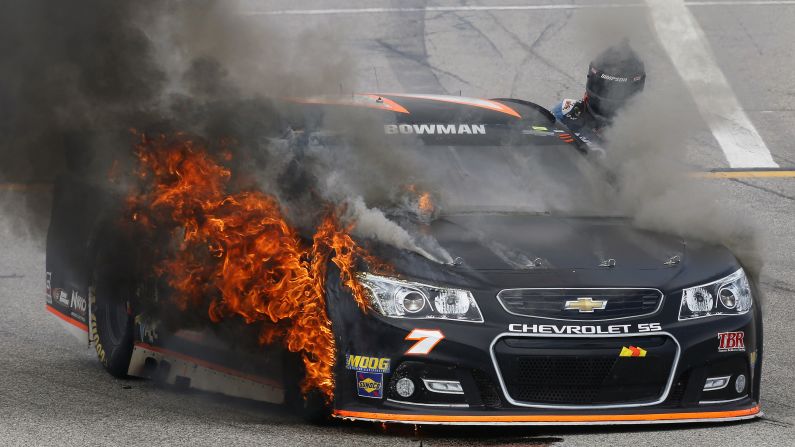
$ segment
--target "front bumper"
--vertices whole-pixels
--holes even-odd
[[[331,310],[338,343],[334,416],[345,419],[416,424],[439,424],[492,425],[496,424],[543,425],[632,424],[731,421],[760,416],[759,393],[761,362],[761,328],[758,305],[748,314],[678,322],[668,311],[636,320],[585,322],[546,320],[506,315],[483,308],[486,323],[389,319],[336,305]],[[418,330],[443,335],[425,355],[409,352],[421,341],[409,334]],[[464,394],[433,393],[423,379],[459,382]],[[719,333],[743,333],[743,348],[721,349]],[[526,358],[530,369],[509,373],[499,356]],[[404,376],[412,380],[415,390],[408,398],[398,396],[396,381]],[[645,348],[643,358],[621,358],[622,346]],[[729,376],[726,386],[704,392],[706,379]],[[382,360],[380,369],[374,361],[362,368],[348,356]],[[557,371],[557,376],[532,380],[544,367]],[[517,340],[510,348],[498,348],[504,340]],[[736,383],[741,374],[747,383],[739,392]],[[566,365],[581,365],[577,372],[567,373]],[[538,387],[545,379],[550,381],[555,387]],[[533,361],[547,362],[533,370]]]

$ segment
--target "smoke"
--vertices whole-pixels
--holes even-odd
[[[234,1],[118,1],[84,0],[69,3],[32,0],[9,3],[0,19],[0,108],[11,113],[0,124],[0,182],[52,182],[57,174],[70,170],[88,178],[105,176],[115,160],[128,170],[131,127],[147,132],[187,131],[211,140],[235,138],[236,162],[266,191],[278,197],[289,217],[300,225],[311,225],[322,202],[342,204],[349,222],[358,222],[355,232],[447,262],[452,257],[430,239],[400,225],[392,217],[402,210],[388,209],[402,192],[395,185],[414,182],[432,191],[444,207],[487,192],[505,204],[535,206],[539,196],[544,195],[547,208],[569,208],[576,199],[568,190],[537,189],[545,174],[534,160],[511,160],[512,172],[481,172],[492,184],[475,183],[480,191],[470,191],[465,184],[453,189],[446,184],[449,172],[439,166],[458,166],[454,156],[434,164],[426,156],[385,146],[380,127],[370,115],[340,110],[320,118],[323,127],[356,136],[344,146],[313,145],[301,125],[293,125],[289,111],[272,99],[356,90],[356,62],[343,49],[344,32],[320,26],[298,34],[284,24],[242,14]],[[644,8],[594,8],[575,13],[574,23],[583,57],[583,82],[586,61],[608,46],[628,37],[633,48],[645,59],[648,74],[647,89],[620,114],[605,135],[611,146],[606,163],[617,176],[617,205],[640,225],[724,243],[741,253],[752,253],[753,227],[721,204],[719,191],[687,175],[689,133],[700,120],[693,104],[673,98],[688,98],[684,88],[667,80],[674,71],[661,51]],[[46,225],[49,210],[38,201],[2,201],[3,215],[21,216],[40,232]],[[529,184],[509,183],[517,174],[536,180]],[[461,168],[459,174],[472,177],[474,173]]]
[[[445,250],[429,235],[422,239],[411,235],[407,230],[388,218],[379,210],[367,207],[361,197],[356,197],[346,202],[349,215],[344,217],[356,224],[354,231],[357,236],[376,238],[390,245],[415,252],[431,260],[441,263],[452,263],[454,258]]]
[[[617,177],[617,200],[623,212],[632,217],[638,226],[663,232],[669,232],[708,242],[727,245],[751,273],[757,273],[761,267],[758,243],[759,230],[751,219],[740,213],[730,201],[725,200],[726,191],[710,180],[696,177],[694,166],[687,163],[688,147],[693,143],[691,131],[694,123],[701,119],[692,105],[684,104],[665,87],[650,87],[618,116],[613,126],[606,131],[605,136],[610,145],[607,162]]]
[[[249,145],[252,128],[259,128],[262,135],[275,130],[281,118],[267,98],[335,91],[338,85],[351,79],[350,60],[341,49],[334,33],[321,27],[305,34],[281,33],[239,13],[234,2],[211,0],[193,2],[123,1],[111,3],[95,0],[83,0],[66,4],[36,0],[6,4],[0,23],[0,42],[5,57],[0,62],[0,102],[10,116],[2,121],[0,147],[0,180],[49,181],[69,163],[72,149],[91,147],[94,154],[112,152],[107,158],[116,158],[120,152],[129,152],[129,128],[195,131],[204,137],[212,138],[225,131]],[[109,139],[108,135],[123,135],[124,141]]]
[[[603,134],[608,147],[605,165],[615,177],[614,205],[641,227],[728,246],[751,273],[758,273],[761,265],[758,243],[759,230],[748,217],[739,213],[725,197],[726,191],[710,180],[695,177],[694,172],[699,168],[688,160],[697,142],[693,136],[703,122],[684,85],[671,79],[676,72],[656,41],[656,35],[645,8],[624,8],[608,11],[592,11],[577,20],[581,43],[591,57],[626,38],[645,62],[647,75],[645,90],[631,99],[627,106],[621,110]]]
[[[0,178],[6,181],[49,181],[64,162],[64,146],[70,144],[72,137],[92,128],[111,129],[110,123],[120,123],[124,116],[133,116],[158,98],[163,79],[162,73],[151,63],[151,49],[143,32],[130,24],[128,17],[133,16],[133,2],[119,2],[112,5],[99,1],[84,1],[79,4],[65,4],[34,0],[5,4],[0,24],[0,42],[4,56],[0,62],[0,102],[7,115],[0,125],[0,162]],[[139,2],[139,8],[149,7],[147,2]]]
[[[353,229],[354,234],[361,237],[375,239],[393,246],[411,251],[437,262],[450,263],[454,258],[431,237],[415,230],[412,220],[418,219],[416,183],[439,172],[439,168],[422,155],[423,142],[411,137],[405,146],[396,146],[384,140],[382,119],[356,110],[338,110],[324,116],[323,127],[333,133],[345,135],[344,141],[331,137],[328,141],[321,139],[310,146],[302,164],[316,178],[319,195],[326,201],[341,204],[345,211],[342,218],[346,221],[355,225]]]
[[[66,4],[35,0],[8,4],[0,21],[0,42],[4,56],[0,62],[0,106],[12,115],[0,123],[0,182],[49,183],[65,171],[89,181],[103,181],[110,170],[128,172],[132,169],[130,127],[146,133],[185,131],[211,142],[226,138],[234,140],[235,164],[266,191],[278,197],[296,223],[310,226],[325,200],[345,205],[348,220],[362,224],[357,232],[440,260],[450,258],[431,241],[416,240],[377,208],[369,208],[373,193],[385,197],[393,183],[381,181],[388,174],[397,179],[396,165],[409,170],[413,163],[384,147],[375,137],[364,132],[368,117],[337,111],[320,119],[326,126],[356,135],[348,155],[366,176],[342,176],[332,154],[305,156],[304,116],[293,126],[289,107],[273,101],[355,90],[355,64],[341,43],[342,33],[320,25],[298,34],[284,25],[241,14],[241,6],[232,1],[125,1],[109,3],[98,0],[83,0]],[[18,201],[2,200],[3,213],[32,223],[39,236],[46,226],[49,208]],[[435,255],[419,245],[428,245]]]

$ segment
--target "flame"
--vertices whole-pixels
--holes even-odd
[[[359,308],[366,312],[368,302],[364,288],[355,277],[359,262],[377,264],[349,235],[350,227],[342,227],[331,206],[309,242],[287,222],[276,199],[272,196],[252,188],[232,192],[232,172],[212,157],[204,146],[183,135],[151,137],[142,134],[135,150],[139,161],[138,176],[145,187],[128,198],[131,219],[150,231],[166,231],[179,241],[179,246],[156,264],[155,273],[165,277],[173,292],[173,298],[181,310],[204,305],[213,323],[236,315],[248,324],[260,323],[259,343],[266,344],[281,341],[288,350],[301,355],[306,373],[301,392],[317,389],[331,402],[334,390],[333,369],[336,358],[335,342],[325,304],[325,281],[329,259],[338,267],[341,283],[348,287]],[[222,159],[231,161],[231,152],[223,151]]]
[[[418,199],[418,206],[421,212],[425,214],[425,215],[429,215],[433,214],[435,208],[430,193],[426,191],[421,194]]]
[[[418,216],[424,218],[428,218],[432,216],[436,209],[431,193],[428,191],[420,191],[416,184],[408,184],[403,185],[403,189],[408,195],[409,206],[415,210]]]

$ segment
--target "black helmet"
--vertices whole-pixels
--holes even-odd
[[[591,112],[598,117],[611,118],[616,112],[633,95],[643,90],[646,77],[644,63],[632,49],[626,39],[620,44],[610,47],[599,55],[590,63],[586,86],[587,99],[586,103]]]

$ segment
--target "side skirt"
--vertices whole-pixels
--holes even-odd
[[[180,353],[138,342],[135,344],[127,375],[159,380],[172,385],[192,388],[209,392],[214,392],[230,396],[277,404],[282,404],[284,400],[284,390],[281,383],[267,378],[251,375]]]
[[[48,304],[45,305],[46,310],[58,320],[66,331],[72,335],[82,343],[89,343],[89,338],[88,334],[89,332],[88,325],[75,319],[68,315],[66,315],[54,307]]]

